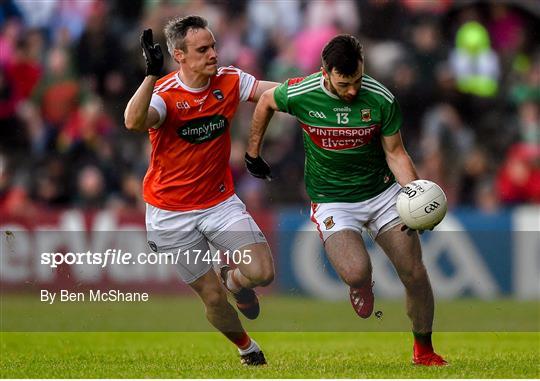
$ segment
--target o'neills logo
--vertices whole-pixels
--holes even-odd
[[[226,117],[222,115],[215,115],[213,116],[203,117],[191,120],[182,126],[177,128],[177,135],[184,140],[193,144],[200,144],[214,139],[223,134],[228,126],[228,121]]]
[[[319,147],[330,150],[344,150],[356,148],[368,144],[372,140],[375,135],[378,135],[380,129],[380,125],[373,125],[365,127],[342,127],[338,128],[330,127],[315,127],[304,124],[302,124],[302,128],[307,132],[313,142]]]

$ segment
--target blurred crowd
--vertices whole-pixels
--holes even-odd
[[[110,208],[126,211],[144,211],[141,188],[149,157],[149,142],[145,133],[130,133],[122,126],[125,105],[144,77],[144,62],[139,44],[141,30],[150,27],[166,54],[162,29],[167,20],[178,15],[198,14],[207,18],[216,38],[220,65],[235,65],[261,79],[281,81],[320,70],[320,52],[325,43],[338,32],[356,34],[364,44],[366,72],[387,86],[396,95],[405,118],[401,134],[422,178],[432,179],[445,189],[451,207],[474,207],[489,213],[501,208],[540,201],[540,3],[529,1],[481,1],[289,0],[169,1],[147,0],[113,1],[91,0],[1,0],[0,5],[0,212],[30,216],[39,210],[76,207],[89,209]],[[305,204],[302,134],[294,119],[278,113],[269,127],[263,152],[277,179],[269,184],[252,178],[244,170],[243,157],[254,105],[242,104],[233,124],[231,162],[238,193],[251,210],[272,206]],[[176,68],[169,56],[164,74]]]

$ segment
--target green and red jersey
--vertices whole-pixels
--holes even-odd
[[[288,113],[297,118],[303,130],[303,137],[306,156],[305,173],[305,180],[307,191],[312,201],[317,203],[336,202],[359,202],[372,198],[384,191],[396,181],[387,164],[381,141],[381,135],[389,136],[398,132],[402,123],[402,116],[398,103],[389,90],[368,75],[362,76],[362,85],[358,95],[354,101],[349,103],[340,99],[325,87],[322,71],[303,78],[291,79],[275,88],[274,97],[280,111]]]

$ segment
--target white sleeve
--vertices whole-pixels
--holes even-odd
[[[249,98],[257,82],[254,76],[252,75],[239,70],[240,82],[239,80],[240,94],[240,101],[247,101]]]
[[[158,112],[159,116],[159,123],[153,128],[158,128],[163,122],[165,119],[167,114],[167,110],[165,102],[162,97],[156,94],[153,94],[150,102],[150,106],[154,108]]]

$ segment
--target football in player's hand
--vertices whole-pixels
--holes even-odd
[[[444,191],[436,184],[428,180],[415,180],[403,187],[397,198],[397,210],[404,224],[411,229],[418,230],[431,230],[443,220],[447,210],[447,200]]]

